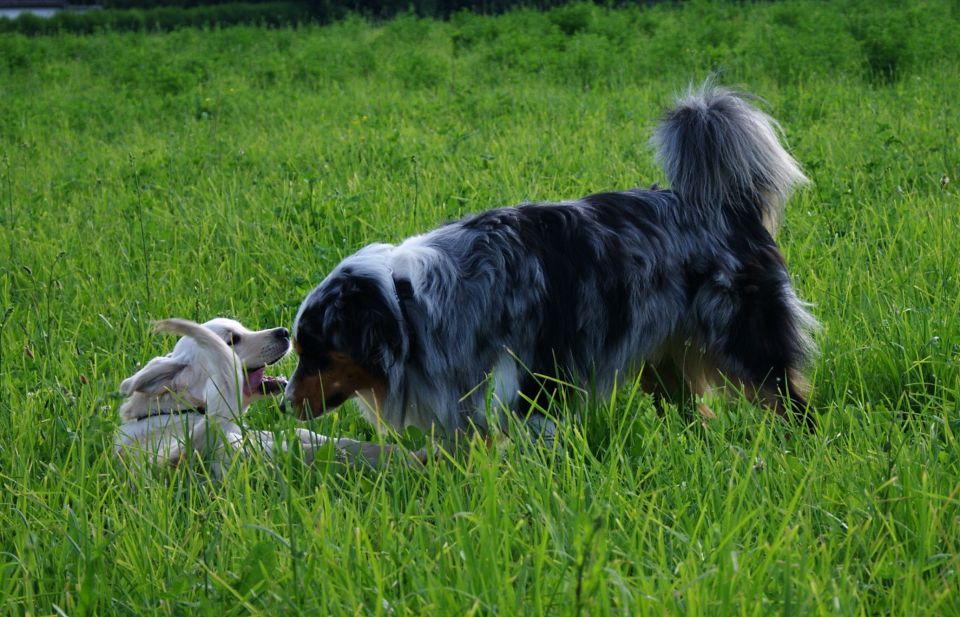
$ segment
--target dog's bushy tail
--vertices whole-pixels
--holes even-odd
[[[663,167],[673,190],[683,199],[685,207],[697,209],[698,214],[724,223],[733,216],[758,217],[774,237],[787,200],[795,188],[808,182],[798,164],[780,143],[780,126],[775,120],[752,105],[746,95],[718,87],[708,82],[698,89],[691,89],[662,120],[652,139],[660,163]]]
[[[233,351],[217,334],[200,324],[189,320],[178,318],[170,318],[154,322],[153,327],[154,332],[175,334],[188,337],[194,340],[203,353],[200,360],[209,378],[205,390],[206,415],[221,418],[232,418],[241,412],[241,385],[244,379],[240,363]]]

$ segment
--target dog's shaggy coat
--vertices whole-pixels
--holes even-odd
[[[357,394],[370,420],[400,429],[409,425],[450,438],[468,430],[488,431],[489,396],[497,409],[514,411],[538,430],[549,424],[542,414],[564,382],[600,393],[644,367],[645,384],[659,395],[680,387],[699,397],[718,384],[733,383],[785,415],[808,414],[802,369],[814,350],[810,334],[816,324],[795,295],[784,261],[773,238],[788,197],[807,178],[779,142],[776,122],[750,104],[745,96],[709,86],[682,99],[663,120],[652,139],[671,186],[592,195],[576,201],[500,208],[465,218],[396,245],[374,244],[343,260],[302,302],[292,331],[300,362],[286,389],[287,398],[304,415],[317,415]],[[701,403],[699,412],[708,417],[713,413]]]

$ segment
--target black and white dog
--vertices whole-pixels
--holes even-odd
[[[746,96],[709,85],[680,99],[659,125],[652,141],[672,187],[595,194],[576,201],[498,208],[454,222],[396,245],[372,244],[345,259],[302,301],[292,333],[300,361],[286,388],[286,397],[302,417],[316,416],[357,395],[370,421],[400,429],[411,425],[451,440],[468,431],[489,431],[489,407],[518,414],[539,435],[552,433],[550,402],[566,384],[602,393],[643,368],[643,384],[658,396],[686,391],[696,397],[703,417],[714,416],[701,397],[717,386],[735,385],[782,415],[801,417],[811,426],[803,369],[814,350],[811,335],[817,324],[796,295],[774,236],[790,193],[808,180],[780,143],[777,122],[750,104]]]

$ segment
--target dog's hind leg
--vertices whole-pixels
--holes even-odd
[[[713,387],[713,378],[716,374],[716,370],[711,363],[700,353],[696,351],[690,352],[685,350],[680,354],[676,355],[673,359],[676,372],[681,377],[685,395],[692,399],[697,412],[704,423],[717,418],[714,412],[705,401],[712,391]]]
[[[810,387],[805,378],[799,371],[789,369],[779,376],[774,375],[772,380],[765,381],[759,388],[755,388],[757,398],[766,406],[788,421],[802,422],[808,430],[815,430],[817,426],[816,419],[809,407],[809,397]]]
[[[696,356],[678,360],[679,370],[682,374],[687,395],[694,399],[697,412],[705,423],[717,416],[704,400],[718,389],[725,389],[721,382],[728,381],[734,387],[741,387],[748,398],[773,411],[786,420],[792,422],[802,421],[808,429],[816,429],[815,419],[808,409],[809,386],[799,369],[784,368],[782,363],[766,371],[755,368],[751,370],[743,370],[749,366],[750,358],[728,358]]]
[[[802,376],[804,367],[815,352],[811,334],[817,329],[816,321],[807,311],[794,292],[781,255],[772,241],[768,240],[767,244],[745,248],[737,270],[713,277],[710,282],[701,287],[694,301],[694,310],[697,317],[697,338],[701,339],[703,353],[716,370],[715,374],[744,387],[745,391],[785,418],[815,429],[815,418],[810,412],[807,401],[809,388]]]
[[[683,384],[680,372],[671,359],[664,361],[648,361],[645,365],[640,376],[640,384],[643,391],[653,397],[653,401],[658,411],[663,412],[663,404],[674,399],[682,394]]]
[[[816,420],[808,404],[810,388],[800,367],[807,357],[807,342],[796,324],[788,302],[778,303],[776,297],[768,297],[761,303],[764,313],[758,316],[754,308],[746,309],[752,319],[740,321],[745,327],[734,329],[720,352],[714,354],[719,370],[730,379],[739,381],[746,393],[787,420],[803,424],[810,430],[816,429]]]

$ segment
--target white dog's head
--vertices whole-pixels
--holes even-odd
[[[121,383],[120,392],[128,398],[120,408],[122,421],[130,421],[153,415],[188,410],[203,410],[205,405],[205,391],[214,372],[219,373],[235,371],[242,383],[240,402],[243,408],[260,396],[281,394],[286,386],[282,379],[264,376],[264,367],[281,359],[290,349],[290,331],[281,327],[251,332],[234,319],[216,318],[202,325],[215,334],[229,349],[224,349],[222,345],[205,347],[199,339],[193,336],[185,336],[179,340],[170,354],[152,359],[138,372]]]

